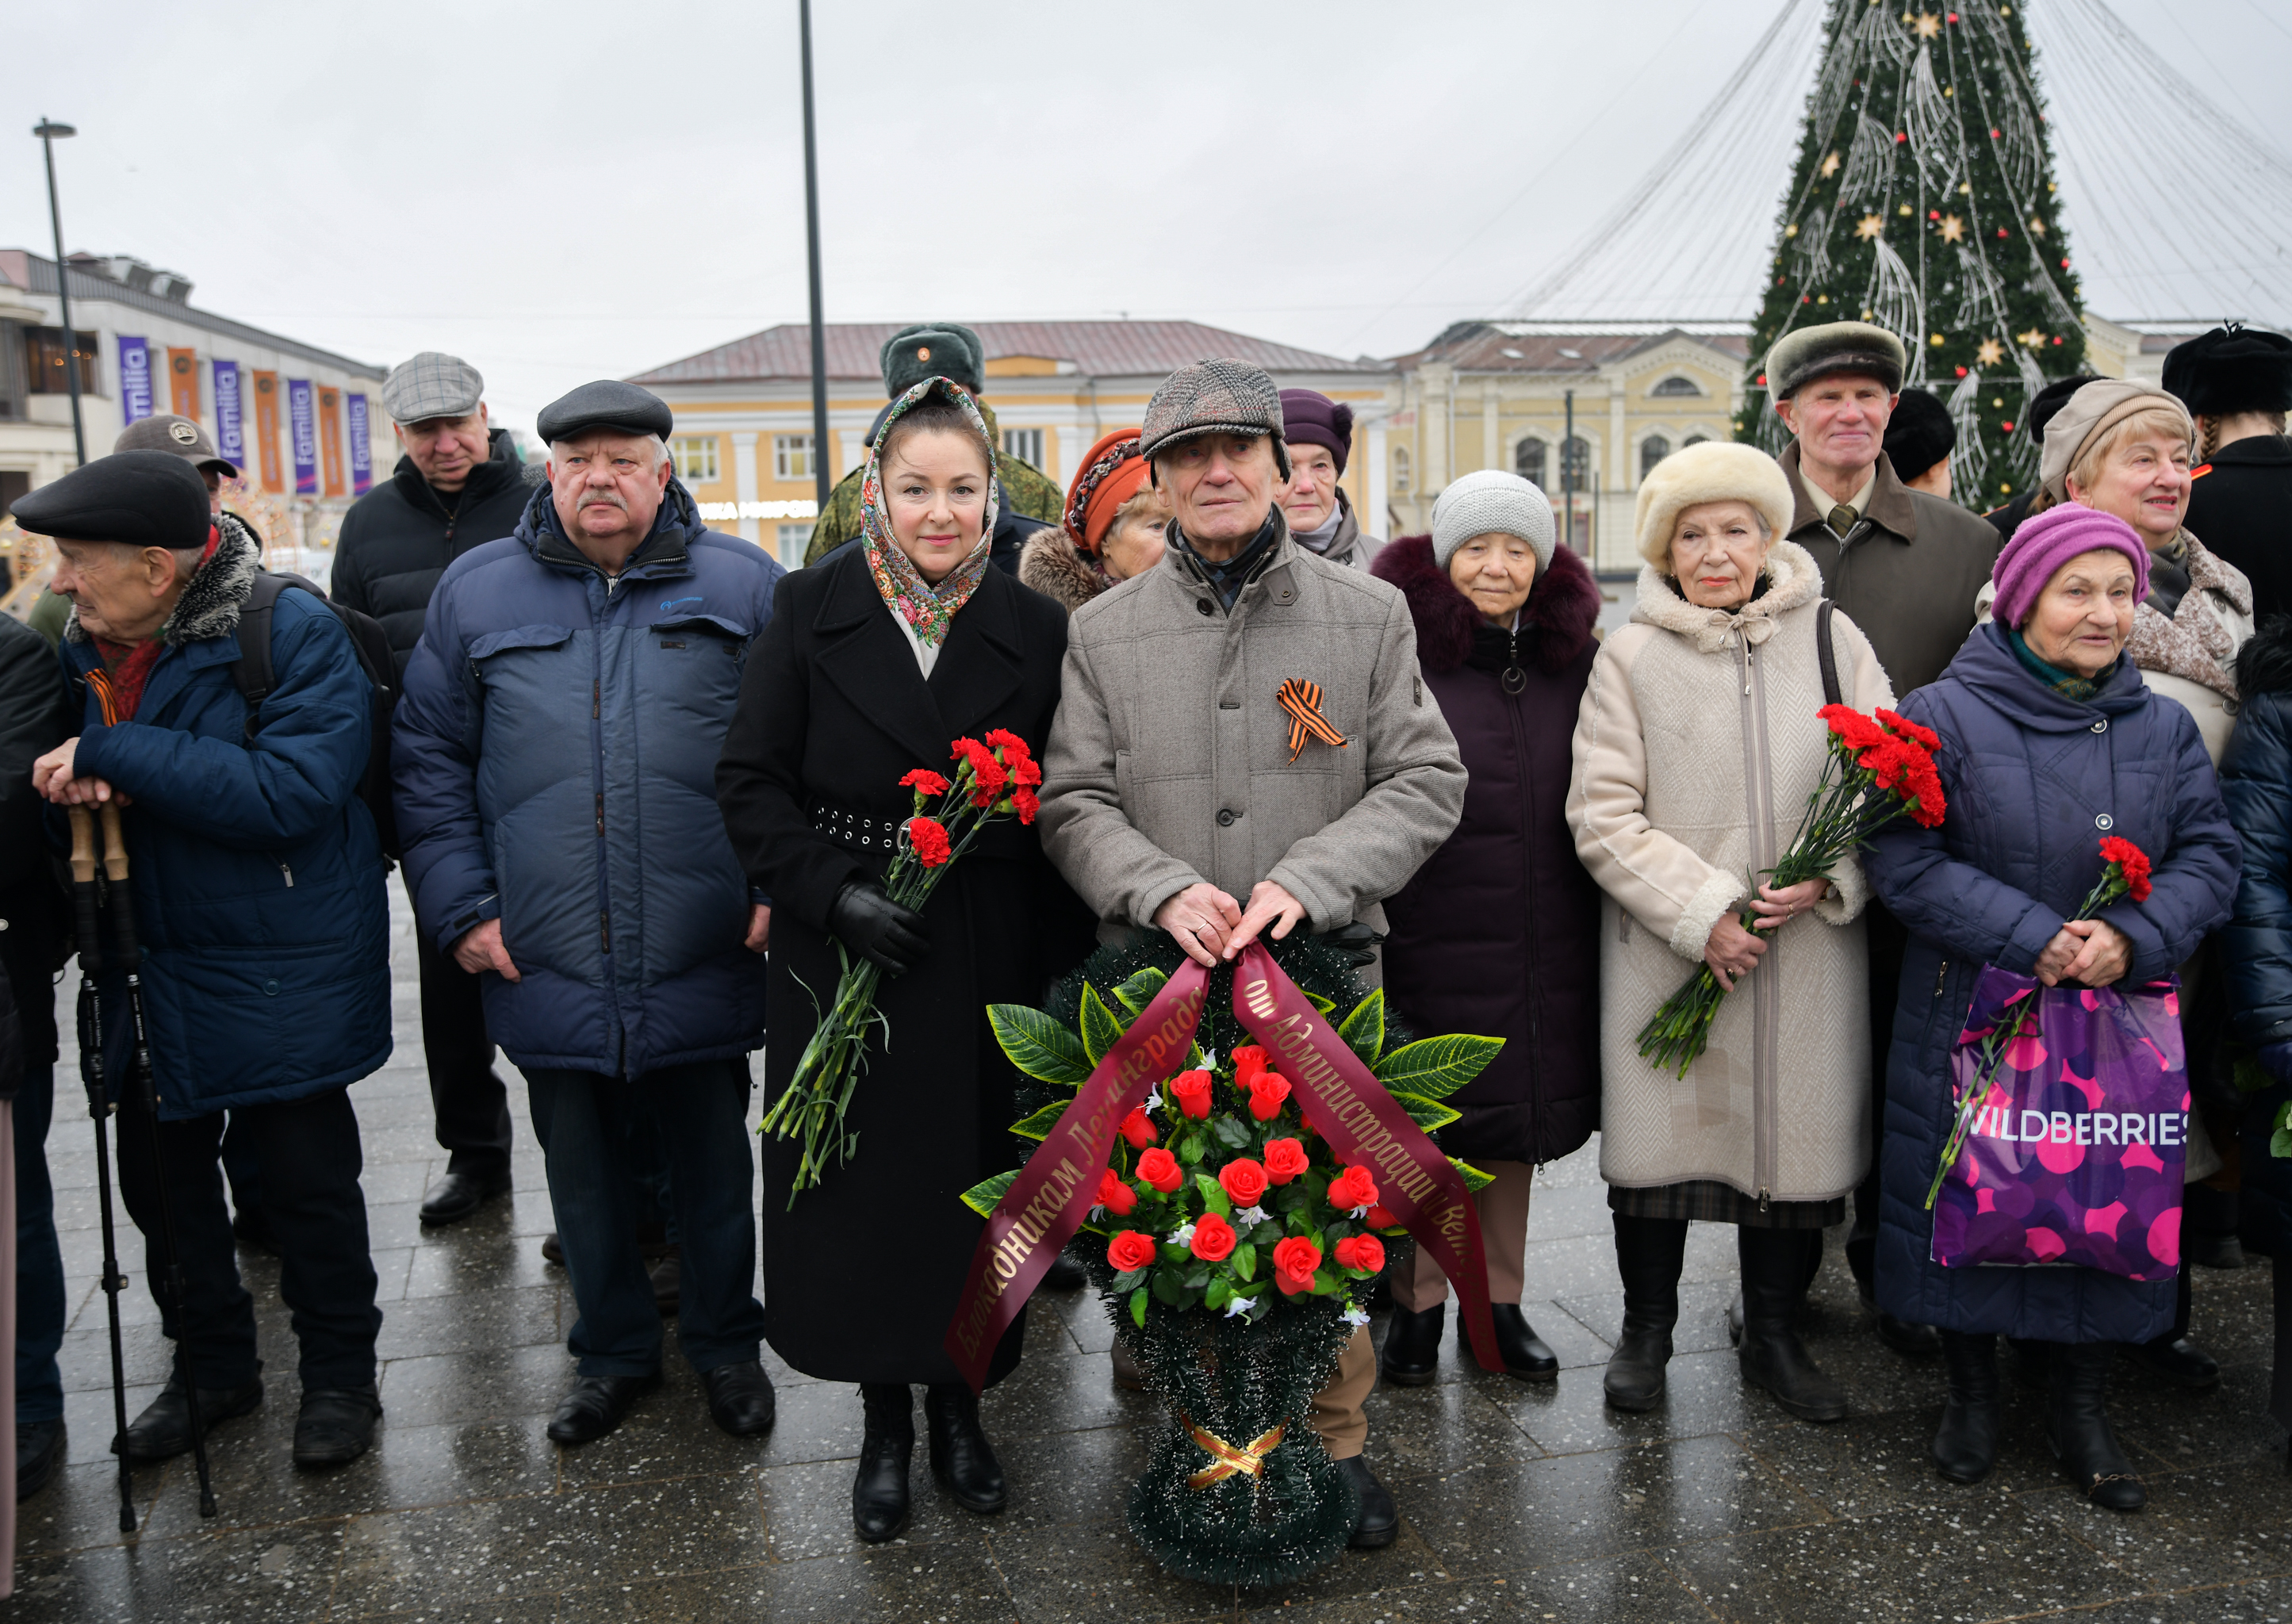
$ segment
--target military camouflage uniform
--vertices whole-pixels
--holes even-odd
[[[1045,474],[1027,463],[1000,449],[1000,433],[993,411],[983,400],[977,404],[997,444],[997,471],[1003,510],[1056,526],[1063,520],[1064,494]],[[805,566],[812,565],[831,550],[860,535],[860,495],[864,460],[838,482],[816,523],[803,558]]]

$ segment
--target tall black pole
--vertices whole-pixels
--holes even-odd
[[[803,130],[807,214],[811,368],[816,500],[824,513],[833,486],[827,462],[827,396],[821,283],[819,196],[817,174],[810,0],[799,0],[802,53]]]
[[[42,139],[51,211],[69,391],[77,464],[85,465],[86,458],[79,383],[79,370],[76,332],[73,327],[68,288],[68,270],[63,246],[52,141],[77,133],[74,126],[56,124],[44,117],[33,132]]]

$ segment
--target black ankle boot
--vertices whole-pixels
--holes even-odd
[[[2145,1489],[2112,1432],[2105,1410],[2106,1382],[2115,1347],[2114,1343],[2053,1344],[2048,1362],[2047,1442],[2068,1474],[2092,1502],[2109,1509],[2131,1512],[2145,1505]]]
[[[1517,1304],[1494,1304],[1491,1311],[1497,1348],[1506,1373],[1520,1380],[1540,1382],[1555,1379],[1559,1367],[1557,1358],[1525,1319],[1524,1312]]]
[[[1638,1411],[1652,1409],[1663,1397],[1673,1330],[1678,1319],[1678,1287],[1688,1228],[1685,1220],[1648,1219],[1615,1213],[1613,1216],[1618,1271],[1624,1286],[1625,1304],[1622,1329],[1602,1380],[1606,1402],[1618,1409]]]
[[[1808,1232],[1739,1226],[1739,1256],[1744,1302],[1744,1329],[1737,1352],[1744,1379],[1770,1392],[1788,1412],[1805,1421],[1828,1422],[1844,1418],[1848,1410],[1844,1391],[1817,1367],[1797,1336],[1794,1319],[1806,1288],[1805,1260]]]
[[[1931,1453],[1943,1476],[1966,1484],[1981,1482],[1995,1466],[2000,1422],[2000,1402],[1995,1336],[1944,1331],[1939,1333],[1941,1350],[1945,1364],[1948,1397]]]
[[[852,1493],[854,1530],[863,1541],[880,1544],[895,1537],[907,1526],[909,1515],[908,1475],[914,1437],[911,1393],[905,1384],[862,1384],[860,1391],[865,1410],[865,1429]]]
[[[1384,1380],[1401,1386],[1419,1386],[1431,1384],[1437,1375],[1438,1352],[1445,1324],[1445,1301],[1420,1313],[1395,1305],[1380,1355],[1380,1373]]]
[[[934,1384],[927,1389],[924,1404],[929,1437],[929,1458],[934,1478],[951,1491],[964,1509],[983,1515],[998,1514],[1007,1502],[1007,1489],[1003,1469],[980,1425],[978,1399],[964,1383]]]

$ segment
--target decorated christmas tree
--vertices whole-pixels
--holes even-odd
[[[2022,6],[1992,0],[1961,0],[1956,9],[1898,9],[1902,0],[1830,0],[1826,52],[1813,91],[1755,334],[1739,437],[1780,451],[1787,437],[1764,391],[1763,357],[1777,338],[1795,327],[1858,318],[1897,333],[1910,355],[1906,384],[1930,388],[1947,402],[1959,435],[1951,469],[1957,498],[1980,511],[2006,500],[2035,480],[2036,448],[2019,428],[2029,401],[2049,380],[2078,371],[2086,355],[2078,289],[2064,231]]]

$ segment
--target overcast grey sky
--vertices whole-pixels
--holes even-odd
[[[1454,318],[1492,312],[1611,206],[1707,103],[1782,0],[1611,0],[1599,4],[1339,0],[1311,5],[1165,0],[1148,4],[818,0],[815,20],[827,319],[1186,317],[1345,355],[1408,351]],[[68,248],[131,254],[193,278],[195,304],[385,364],[423,347],[461,352],[484,369],[499,420],[527,425],[540,405],[585,378],[626,374],[806,313],[796,0],[476,5],[467,0],[25,3],[12,9],[0,122],[0,245],[49,248],[38,143],[23,133],[44,113],[81,129],[58,149]],[[2159,55],[2242,118],[2292,124],[2292,23],[2280,0],[2110,0]],[[1753,190],[1755,236],[1771,230],[1780,172]],[[1796,94],[1773,107],[1786,163],[1800,109]],[[2104,278],[2088,255],[2087,292],[2100,308]],[[2041,48],[2049,0],[2029,0]]]

